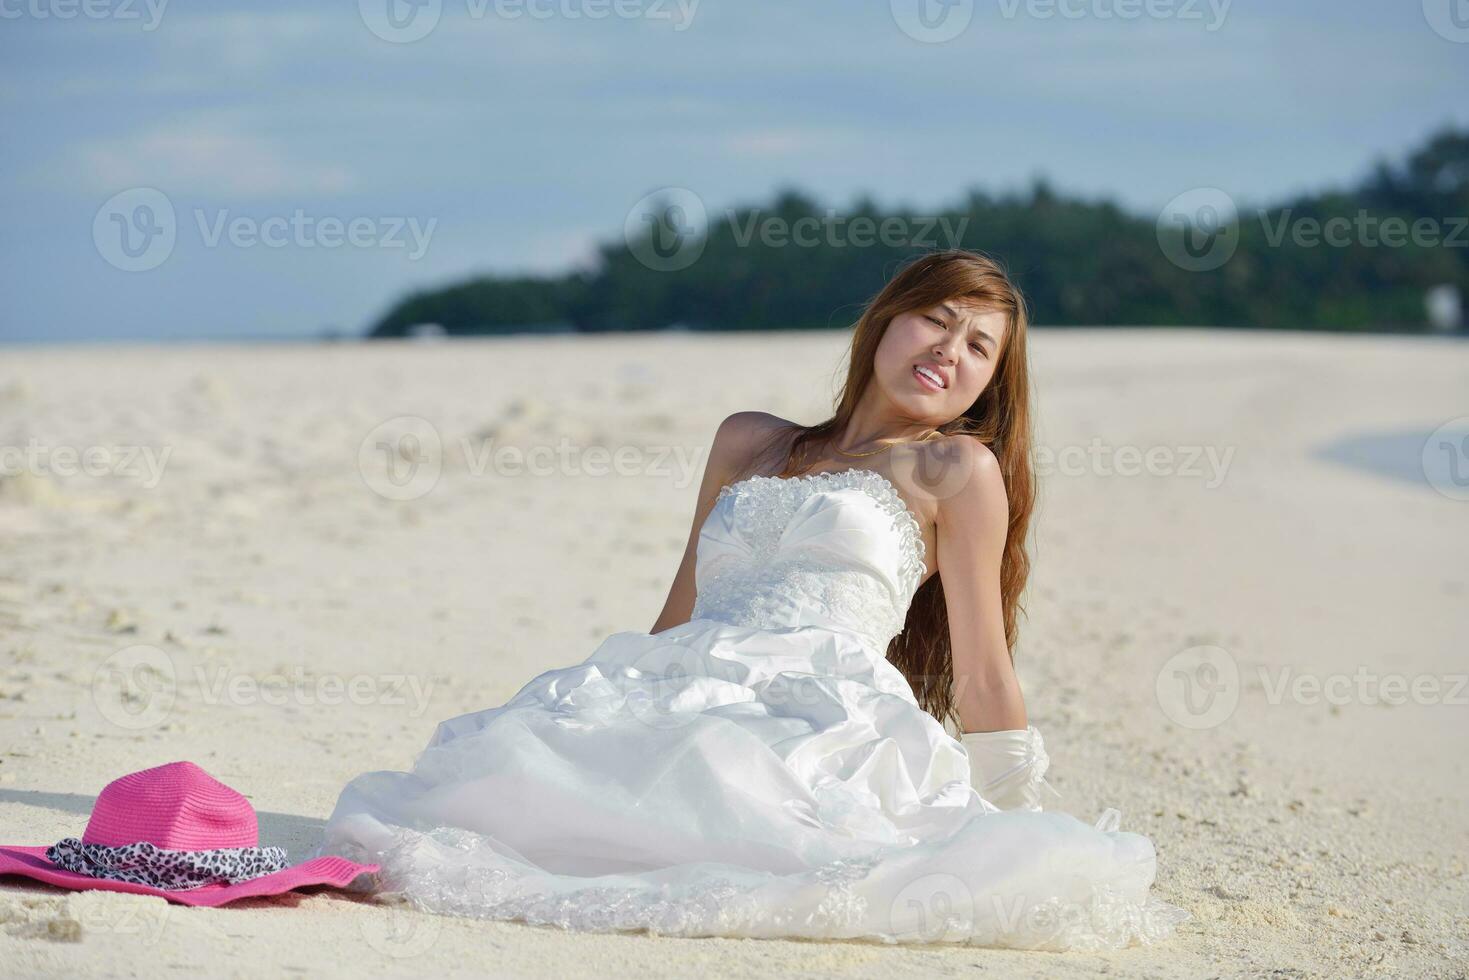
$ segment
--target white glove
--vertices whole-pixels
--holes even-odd
[[[1041,735],[1033,725],[1026,729],[989,732],[961,733],[960,740],[968,753],[972,786],[982,798],[1002,810],[1018,809],[1037,812],[1042,810],[1041,797],[1043,788],[1060,797],[1059,792],[1042,778],[1050,765]]]

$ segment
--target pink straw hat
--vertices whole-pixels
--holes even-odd
[[[40,847],[0,846],[0,875],[17,874],[72,889],[98,889],[160,896],[177,903],[198,906],[218,906],[244,897],[274,895],[307,885],[326,884],[345,888],[361,873],[378,871],[377,864],[361,864],[336,856],[322,856],[288,868],[283,847],[259,847],[256,811],[244,797],[191,762],[179,761],[122,776],[108,784],[97,798],[83,836]]]

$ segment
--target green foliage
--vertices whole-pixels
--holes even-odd
[[[1130,215],[1108,201],[1092,202],[1060,196],[1043,180],[1025,193],[997,197],[972,189],[957,205],[935,214],[883,209],[864,198],[845,211],[827,208],[794,188],[778,191],[771,206],[743,206],[711,219],[699,258],[678,271],[654,271],[626,241],[603,242],[595,271],[561,276],[504,278],[488,275],[444,288],[414,293],[399,302],[369,331],[372,337],[401,336],[416,324],[438,323],[450,334],[516,333],[539,330],[620,331],[656,329],[813,329],[847,326],[903,261],[920,252],[955,245],[1000,257],[1027,296],[1035,323],[1046,325],[1210,325],[1282,328],[1422,330],[1425,322],[1424,291],[1447,282],[1469,292],[1469,132],[1450,129],[1435,135],[1397,167],[1381,162],[1357,188],[1308,195],[1264,209],[1240,208],[1239,243],[1234,255],[1216,270],[1188,272],[1168,260],[1160,247],[1155,216]],[[1390,218],[1431,230],[1437,243],[1382,244],[1382,221]],[[1350,232],[1331,245],[1308,230],[1335,218]],[[760,229],[796,229],[800,221],[808,231],[802,242],[763,235]],[[869,228],[897,227],[898,238],[857,234],[864,218]]]

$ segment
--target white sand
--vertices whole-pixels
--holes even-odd
[[[1103,330],[1039,333],[1032,345],[1044,446],[1210,447],[1233,454],[1217,487],[1206,471],[1165,476],[1053,475],[1045,480],[1019,664],[1032,718],[1046,736],[1061,807],[1089,820],[1110,804],[1159,848],[1158,894],[1195,914],[1169,944],[1103,955],[576,934],[422,915],[327,890],[200,911],[133,896],[69,893],[9,876],[0,885],[0,971],[8,975],[474,975],[764,976],[777,971],[885,978],[987,972],[1003,976],[1463,976],[1469,968],[1467,690],[1452,685],[1466,670],[1468,504],[1416,485],[1312,458],[1312,447],[1351,432],[1430,428],[1469,411],[1469,348],[1444,341],[1224,332]],[[0,841],[36,845],[81,833],[97,791],[119,774],[189,758],[248,795],[261,814],[262,841],[305,855],[343,783],[361,770],[407,768],[440,718],[501,702],[538,671],[583,660],[606,633],[652,625],[683,546],[706,442],[723,414],[756,407],[811,422],[824,415],[845,337],[836,335],[633,336],[325,346],[9,348],[0,353],[0,446],[145,447],[164,468],[156,481],[141,460],[93,458],[112,475],[59,475],[50,467],[0,481]],[[403,414],[431,419],[447,449],[433,492],[406,502],[374,494],[358,467],[359,447],[373,426]],[[1168,658],[1201,643],[1223,646],[1241,671],[1237,708],[1213,728],[1180,728],[1162,707],[1155,686]],[[518,444],[645,447],[639,475],[473,475],[458,446],[490,435]],[[1284,667],[1291,675],[1437,678],[1437,703],[1384,705],[1350,687],[1344,705],[1269,696]],[[175,674],[150,700],[126,702],[103,664],[135,643],[164,651]],[[315,686],[316,679],[358,684],[355,697]],[[687,472],[659,448],[679,447]]]

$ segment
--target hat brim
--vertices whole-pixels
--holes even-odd
[[[132,882],[98,878],[61,869],[45,857],[46,846],[32,847],[0,847],[0,875],[16,874],[73,890],[104,890],[158,896],[179,904],[212,907],[249,897],[276,895],[301,887],[320,884],[345,887],[361,874],[380,870],[378,864],[361,864],[336,856],[318,857],[282,870],[243,882],[230,884],[218,883],[181,890],[164,889]]]

